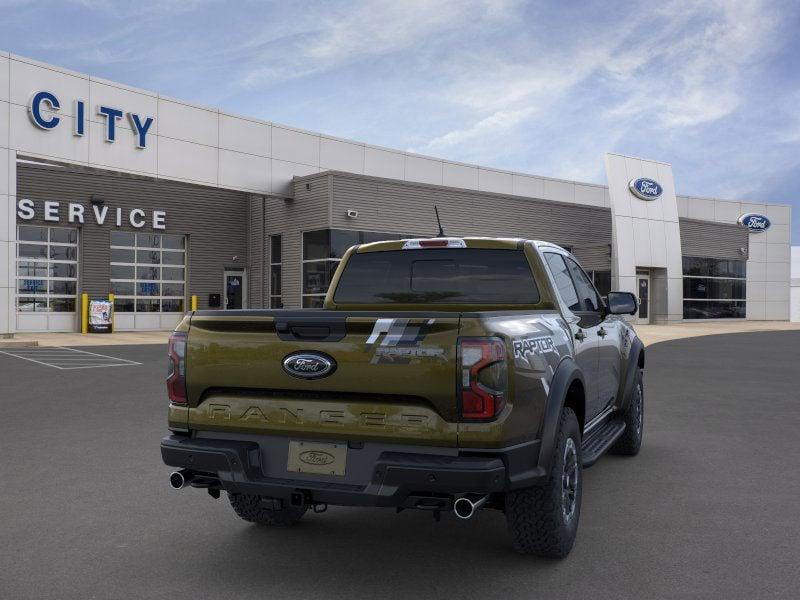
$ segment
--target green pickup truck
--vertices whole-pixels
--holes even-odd
[[[250,522],[283,526],[297,522],[309,509],[322,513],[328,505],[379,506],[430,511],[438,520],[443,511],[468,520],[482,507],[503,510],[516,551],[563,558],[574,544],[581,509],[582,471],[608,450],[619,454],[636,455],[642,440],[644,346],[621,315],[636,313],[636,296],[622,291],[601,298],[575,259],[560,246],[530,240],[444,237],[370,243],[350,248],[335,273],[322,310],[202,310],[187,314],[169,340],[169,435],[160,443],[164,462],[175,469],[169,479],[172,488],[205,488],[216,499],[225,491],[236,514]]]

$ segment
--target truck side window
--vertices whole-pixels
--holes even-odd
[[[577,290],[582,306],[582,310],[592,312],[600,312],[600,303],[599,298],[591,282],[580,266],[574,261],[569,258],[565,258],[566,262],[571,274]]]
[[[545,258],[549,266],[555,282],[559,295],[571,311],[578,311],[582,310],[578,294],[572,280],[567,267],[561,255],[553,253],[545,253]]]

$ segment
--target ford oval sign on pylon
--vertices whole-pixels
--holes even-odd
[[[656,200],[663,194],[663,188],[659,183],[651,179],[645,178],[638,178],[629,182],[629,189],[635,196],[643,200],[649,201]]]
[[[755,213],[748,213],[739,217],[738,224],[746,228],[752,233],[758,233],[763,232],[770,228],[771,222],[766,216]]]

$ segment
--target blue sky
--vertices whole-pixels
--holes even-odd
[[[603,153],[609,150],[672,162],[679,193],[793,204],[793,241],[800,244],[800,34],[800,3],[753,0],[608,2],[425,1],[267,2],[185,0],[174,2],[46,1],[0,0],[0,48],[13,52],[190,101],[334,135],[456,160],[543,175],[604,183]]]

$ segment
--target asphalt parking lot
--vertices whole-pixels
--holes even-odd
[[[423,512],[331,507],[326,514],[310,514],[295,528],[270,530],[238,520],[224,498],[216,502],[201,490],[172,491],[167,484],[168,469],[161,464],[158,439],[165,434],[164,346],[91,347],[84,350],[129,362],[110,368],[62,369],[0,353],[0,598],[171,598],[488,598],[797,598],[800,594],[800,434],[800,331],[722,335],[660,343],[648,348],[646,378],[646,426],[643,450],[637,458],[605,457],[586,472],[580,531],[573,553],[563,562],[516,556],[511,549],[502,514],[486,510],[467,523],[446,516],[439,524]]]

